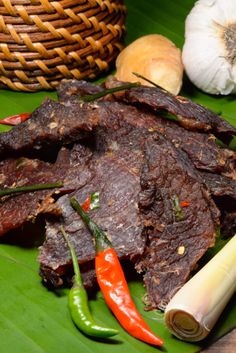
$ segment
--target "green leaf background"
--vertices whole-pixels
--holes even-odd
[[[154,353],[157,349],[136,340],[122,330],[107,307],[100,292],[94,293],[94,297],[90,299],[92,313],[97,321],[117,328],[120,332],[118,336],[108,341],[98,341],[87,338],[76,329],[71,321],[67,306],[67,298],[68,290],[50,291],[44,287],[38,274],[39,266],[37,260],[38,251],[36,246],[23,244],[21,245],[1,239],[0,250],[0,331],[1,352],[6,353],[105,353],[111,352],[118,353]],[[184,23],[186,16],[194,4],[194,0],[125,0],[128,10],[126,43],[129,43],[140,36],[151,33],[159,33],[165,35],[181,48],[184,41]],[[186,343],[176,339],[168,332],[163,323],[163,315],[157,311],[147,312],[143,311],[142,296],[146,293],[141,281],[135,280],[129,282],[131,293],[139,309],[152,329],[165,340],[165,346],[161,351],[169,353],[191,353],[198,352],[201,348],[236,326],[236,298],[233,297],[210,336],[206,341],[199,344]],[[0,118],[23,112],[29,112],[36,108],[46,96],[56,98],[55,92],[24,93],[0,90]],[[181,93],[219,113],[232,124],[236,126],[236,104],[234,96],[221,97],[211,96],[198,91],[185,77],[183,89]],[[0,125],[0,131],[5,131],[10,128]]]

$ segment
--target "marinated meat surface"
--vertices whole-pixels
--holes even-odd
[[[225,176],[214,174],[213,173],[201,172],[200,174],[203,180],[207,186],[211,193],[213,195],[217,197],[224,196],[228,196],[232,198],[232,202],[236,202],[236,180],[234,180]],[[236,205],[235,203],[235,207],[236,209]]]
[[[113,244],[120,258],[127,258],[131,260],[142,254],[145,243],[145,239],[142,235],[142,230],[137,203],[140,189],[139,177],[126,163],[116,156],[105,154],[103,156],[94,158],[91,162],[94,173],[94,177],[84,187],[72,194],[61,197],[57,203],[63,212],[60,220],[48,222],[46,233],[46,240],[40,250],[39,260],[41,265],[41,274],[46,282],[51,281],[51,277],[55,284],[56,273],[58,276],[58,285],[61,285],[68,266],[71,262],[71,256],[60,230],[60,226],[63,224],[65,231],[69,234],[71,243],[74,245],[78,259],[80,264],[86,264],[94,260],[95,254],[94,243],[91,235],[78,214],[74,211],[70,205],[69,199],[73,194],[82,205],[88,196],[94,192],[99,191],[100,195],[100,206],[98,209],[91,211],[91,215],[96,222],[105,230]],[[90,284],[85,281],[86,287]],[[51,271],[51,276],[49,274],[49,268]]]
[[[95,191],[100,191],[100,208],[93,211],[91,215],[109,234],[120,258],[134,259],[144,251],[145,239],[142,235],[142,229],[137,202],[140,189],[140,173],[143,157],[141,146],[147,134],[151,134],[144,127],[147,120],[145,115],[137,115],[137,108],[129,109],[121,103],[112,104],[106,103],[101,114],[101,125],[94,133],[91,139],[92,144],[87,148],[94,153],[89,165],[94,176],[87,185],[74,194],[82,204],[89,194]],[[77,214],[70,208],[68,197],[64,196],[57,202],[62,211],[62,217],[59,221],[47,222],[46,240],[40,250],[39,260],[41,265],[41,275],[44,281],[50,285],[59,286],[68,280],[68,272],[71,266],[70,255],[59,229],[62,221],[64,226],[74,243],[84,277],[84,285],[89,286],[94,284],[92,267],[95,253],[93,241],[90,234]],[[89,262],[89,277],[87,273],[87,266]],[[74,224],[79,228],[74,230]]]
[[[48,213],[57,215],[62,212],[55,202],[53,195],[59,197],[60,194],[67,193],[84,185],[91,177],[91,172],[86,167],[86,160],[83,147],[77,147],[71,152],[64,149],[59,153],[57,163],[53,164],[34,159],[23,158],[13,159],[8,159],[0,162],[0,188],[15,187],[19,186],[58,182],[60,181],[64,183],[63,188],[57,189],[52,189],[18,194],[6,196],[0,199],[0,236],[13,229],[19,228],[27,221],[34,221],[38,214]]]
[[[186,152],[197,169],[201,169],[207,171],[230,174],[235,169],[236,157],[236,152],[225,148],[221,148],[216,142],[214,135],[195,131],[189,131],[178,125],[178,123],[161,117],[161,114],[145,109],[139,106],[138,109],[136,107],[116,102],[105,103],[100,100],[97,107],[99,111],[100,118],[99,119],[101,125],[101,121],[106,124],[109,120],[108,113],[113,116],[118,114],[120,117],[120,122],[125,121],[127,115],[130,124],[139,126],[142,120],[142,127],[150,130],[151,131],[156,129],[174,143],[177,148],[180,148]],[[83,81],[71,80],[71,81],[63,81],[59,87],[59,99],[68,102],[72,101],[79,96],[101,92],[105,88]],[[137,122],[137,116],[139,117]]]
[[[135,221],[136,217],[140,217],[140,210],[137,205],[138,196],[140,192],[140,175],[144,160],[144,154],[143,147],[146,140],[156,132],[151,128],[156,121],[153,116],[143,111],[138,113],[137,108],[115,103],[105,102],[103,106],[104,111],[101,115],[100,126],[93,135],[93,147],[94,151],[92,164],[96,170],[94,171],[95,177],[85,186],[76,193],[77,199],[82,203],[91,192],[105,190],[100,194],[107,198],[107,193],[111,196],[114,188],[115,193],[120,189],[116,203],[122,202],[124,193],[130,199],[129,210],[125,212],[124,220],[120,223],[121,212],[114,212],[113,217],[106,218],[100,217],[100,212],[111,215],[111,210],[106,200],[101,200],[102,210],[92,211],[93,218],[111,235],[113,243],[121,258],[125,257],[139,262],[142,247],[135,248],[136,252],[132,252],[128,244],[138,243],[137,239],[141,241],[143,247],[146,240],[146,222]],[[45,282],[60,285],[67,280],[67,272],[70,265],[70,256],[59,229],[61,222],[65,222],[64,226],[74,242],[78,257],[81,264],[92,263],[94,256],[94,247],[89,233],[77,215],[72,211],[68,201],[68,196],[63,196],[58,202],[62,210],[63,218],[58,222],[48,223],[46,241],[41,248],[40,258],[41,268],[41,274]],[[214,233],[214,222],[212,218],[214,213],[214,219],[218,220],[219,214],[211,200],[205,195],[205,203],[208,210],[211,223]],[[117,228],[120,234],[125,234],[125,238],[120,239],[124,247],[125,255],[121,253],[117,241]],[[127,219],[134,219],[131,224],[137,224],[136,233],[130,225],[131,233],[127,232]],[[190,163],[190,169],[186,162],[186,166],[193,179],[199,176]],[[200,258],[210,245],[206,243],[200,251]],[[106,178],[107,170],[114,171],[114,177]],[[93,282],[89,276],[89,283],[85,275],[85,285],[89,287]],[[124,166],[128,174],[124,175],[119,170],[120,166]],[[135,198],[127,192],[127,187],[135,192]],[[76,220],[76,229],[71,228],[72,220]],[[108,186],[104,187],[103,182],[110,184],[110,179],[112,191]],[[135,213],[135,217],[130,216],[131,210]],[[200,182],[194,181],[200,188]],[[136,234],[136,241],[131,237]],[[106,160],[106,167],[102,166]],[[117,175],[121,176],[117,182]],[[68,209],[70,214],[65,213]],[[86,231],[86,235],[82,232]]]
[[[197,262],[210,246],[214,246],[215,232],[215,226],[209,206],[208,198],[203,186],[194,177],[195,172],[190,170],[188,161],[185,163],[185,157],[180,154],[172,144],[161,136],[148,138],[145,144],[145,155],[146,159],[141,176],[141,192],[139,196],[139,206],[145,227],[145,232],[148,238],[146,248],[136,264],[136,269],[144,274],[143,278],[147,289],[149,300],[149,309],[158,308],[163,309],[173,295],[186,281]],[[187,202],[188,206],[182,207],[182,202]]]
[[[233,211],[227,212],[222,212],[221,223],[221,234],[225,237],[231,237],[235,235],[236,233],[236,210]]]
[[[236,153],[225,148],[220,148],[216,143],[213,135],[203,134],[196,132],[186,130],[178,125],[177,123],[163,118],[152,111],[134,107],[126,104],[115,102],[104,102],[102,99],[95,103],[87,103],[83,104],[78,100],[78,96],[72,94],[89,94],[101,90],[100,86],[80,81],[74,80],[62,83],[59,88],[59,97],[63,97],[65,105],[51,100],[44,101],[40,107],[34,112],[29,120],[12,129],[11,131],[0,135],[0,151],[6,156],[15,152],[19,153],[33,149],[38,151],[45,146],[52,147],[58,146],[80,140],[87,136],[91,136],[91,132],[97,128],[112,124],[111,120],[118,114],[119,120],[115,119],[116,123],[111,126],[115,130],[123,124],[127,124],[138,127],[139,126],[151,132],[156,129],[163,134],[174,143],[176,147],[183,149],[189,156],[196,168],[208,171],[231,175],[235,168],[236,158]],[[127,126],[123,127],[127,132]],[[112,118],[108,116],[111,114]]]
[[[120,103],[116,102],[100,102],[99,107],[100,121],[99,126],[106,127],[110,127],[109,134],[105,133],[105,136],[109,136],[114,135],[116,140],[119,139],[119,144],[122,140],[122,148],[124,148],[126,139],[126,145],[128,149],[133,148],[134,144],[140,146],[140,142],[138,138],[133,137],[131,142],[127,137],[128,131],[134,131],[131,133],[140,135],[142,130],[143,139],[157,131],[164,135],[168,140],[172,141],[177,148],[182,150],[187,153],[191,161],[197,169],[225,174],[231,174],[234,169],[234,165],[236,161],[236,154],[234,151],[218,146],[213,135],[209,135],[204,133],[200,133],[196,131],[189,131],[180,126],[174,121],[170,121],[162,117],[144,109],[138,108]],[[103,144],[105,144],[106,137],[104,137]],[[102,131],[99,136],[101,140]],[[140,151],[140,147],[136,148]]]
[[[58,212],[58,209],[54,203],[52,196],[55,193],[56,189],[19,194],[12,196],[6,196],[0,199],[0,236],[12,229],[18,228],[28,220],[34,219],[39,213],[47,212]],[[26,185],[55,182],[54,171],[49,164],[38,160],[31,160],[24,158],[16,160],[14,159],[10,159],[0,162],[0,185],[1,189],[8,187],[12,187]],[[56,181],[61,181],[61,178]]]
[[[102,86],[95,84],[82,80],[78,80],[72,79],[74,80],[62,80],[60,84],[57,88],[57,92],[58,96],[60,102],[65,104],[69,102],[74,101],[74,102],[78,101],[78,97],[85,96],[83,95],[95,94],[100,92],[104,90]]]
[[[192,101],[185,97],[175,96],[161,88],[155,87],[140,86],[125,91],[121,93],[117,93],[116,96],[120,99],[130,103],[138,103],[144,105],[146,105],[155,111],[160,110],[164,110],[174,115],[182,126],[187,129],[194,130],[201,130],[209,132],[212,132],[226,140],[228,136],[236,135],[236,129],[219,116],[205,107]],[[111,88],[121,84],[120,82],[111,77],[106,82],[106,87]]]
[[[187,153],[188,156],[195,167],[197,169],[214,173],[221,174],[228,174],[229,176],[233,173],[235,169],[236,157],[236,152],[229,149],[221,147],[216,143],[216,139],[213,135],[205,133],[201,133],[197,131],[190,131],[185,129],[177,124],[176,122],[161,118],[156,116],[157,124],[159,126],[158,130],[165,136],[174,144],[176,148],[180,149]]]
[[[228,208],[228,200],[234,200],[235,186],[234,182],[236,153],[226,148],[219,147],[212,132],[224,137],[229,136],[236,131],[230,125],[222,123],[204,108],[188,101],[184,103],[182,98],[169,96],[164,91],[153,93],[156,88],[147,91],[145,87],[141,87],[100,99],[91,103],[82,103],[78,98],[83,95],[97,93],[105,88],[81,80],[63,81],[58,90],[59,102],[47,100],[33,113],[27,124],[23,123],[8,133],[0,134],[0,151],[5,158],[10,153],[22,154],[32,150],[43,150],[45,146],[52,148],[68,144],[67,148],[62,148],[55,163],[48,163],[33,159],[23,159],[28,163],[30,172],[25,166],[20,173],[16,167],[16,159],[6,159],[0,162],[0,177],[3,187],[9,186],[17,180],[21,183],[27,181],[31,184],[45,180],[53,182],[63,179],[65,185],[56,196],[56,201],[52,190],[38,193],[21,195],[1,198],[2,207],[0,213],[9,208],[3,232],[21,225],[28,219],[40,213],[47,213],[46,239],[40,250],[40,272],[44,282],[48,285],[55,287],[70,283],[73,273],[70,254],[60,231],[60,225],[64,226],[74,244],[86,286],[91,288],[96,282],[94,267],[94,244],[90,234],[79,217],[70,206],[69,199],[74,194],[82,204],[91,192],[100,191],[100,208],[90,211],[93,219],[105,230],[112,241],[121,259],[132,261],[138,271],[143,273],[150,302],[149,308],[163,307],[175,292],[188,278],[189,274],[208,247],[213,245],[215,227],[219,225],[219,211],[214,200],[221,211],[221,223],[234,212],[235,208]],[[163,110],[173,111],[177,114],[181,113],[182,126],[176,121],[171,121],[161,116]],[[156,95],[164,99],[164,108],[153,106]],[[29,213],[21,211],[17,219],[17,198],[19,198],[23,209],[30,209]],[[136,89],[140,100],[128,98],[131,93],[136,95]],[[8,184],[4,184],[7,174],[12,174],[12,179],[8,179]],[[141,97],[149,99],[149,103],[142,101]],[[12,218],[18,220],[17,226]]]
[[[22,153],[28,150],[33,149],[39,150],[43,147],[65,144],[74,142],[82,138],[97,125],[98,121],[96,110],[88,104],[81,105],[80,103],[74,105],[72,104],[68,107],[60,103],[47,98],[31,115],[30,119],[27,120],[16,126],[8,132],[0,134],[0,156],[5,156],[11,153]]]

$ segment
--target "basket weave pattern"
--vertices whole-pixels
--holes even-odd
[[[0,0],[0,85],[14,90],[33,91],[44,89],[54,89],[63,78],[94,78],[103,71],[107,70],[122,48],[123,37],[125,31],[124,22],[126,10],[122,0],[61,0],[57,1],[45,0]]]

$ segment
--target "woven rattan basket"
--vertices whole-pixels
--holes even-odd
[[[91,79],[96,77],[102,72],[108,69],[122,48],[123,38],[125,29],[124,22],[126,10],[122,0],[60,0],[56,1],[46,0],[0,0],[0,86],[6,88],[25,91],[35,91],[43,89],[54,89],[63,78],[87,78]]]

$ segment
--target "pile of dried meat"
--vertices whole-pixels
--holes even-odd
[[[46,182],[64,181],[64,187],[59,190],[47,190],[5,197],[0,200],[0,236],[33,220],[40,214],[46,218],[46,236],[39,255],[40,273],[45,283],[54,287],[68,284],[71,279],[72,266],[69,251],[60,231],[61,223],[74,244],[86,287],[92,287],[96,282],[94,267],[94,245],[89,231],[69,203],[69,199],[73,194],[82,204],[93,192],[100,192],[100,207],[91,211],[92,217],[108,234],[120,258],[131,262],[138,273],[142,273],[148,296],[148,309],[163,308],[178,289],[188,279],[191,272],[208,248],[214,245],[216,231],[221,225],[223,234],[231,236],[236,227],[235,215],[236,211],[236,152],[216,144],[216,137],[226,144],[236,133],[236,129],[211,111],[183,97],[176,97],[159,88],[140,86],[112,94],[90,102],[83,102],[80,97],[101,92],[106,88],[113,88],[122,84],[110,76],[102,86],[75,80],[62,82],[58,89],[58,101],[47,99],[32,113],[30,119],[0,135],[0,188]]]

